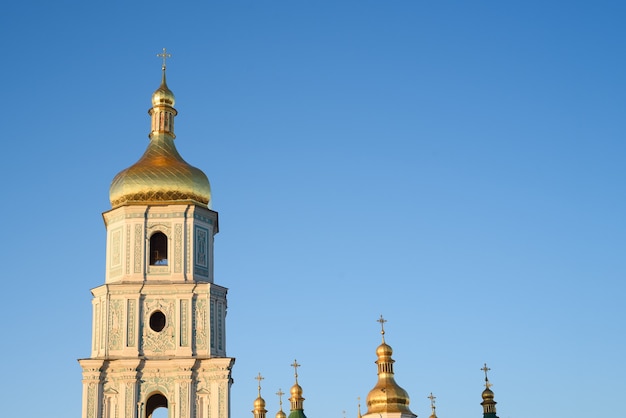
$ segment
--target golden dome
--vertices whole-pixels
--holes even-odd
[[[201,170],[190,165],[181,157],[176,148],[174,142],[175,137],[173,129],[174,118],[177,113],[173,106],[175,101],[173,94],[166,85],[164,69],[162,83],[152,96],[153,107],[149,110],[152,120],[152,128],[149,136],[150,142],[142,157],[133,165],[117,174],[110,187],[109,196],[112,208],[132,204],[165,204],[190,203],[208,206],[211,198],[211,191],[209,182],[207,177]]]
[[[257,409],[264,409],[266,404],[263,398],[259,396],[254,402],[254,408]]]
[[[378,358],[391,358],[391,357],[393,353],[393,349],[389,345],[384,342],[382,344],[377,347],[376,352]]]
[[[494,398],[494,393],[488,387],[482,392],[482,396],[483,400],[493,400]]]
[[[383,377],[379,376],[377,384],[369,393],[367,397],[367,414],[389,412],[396,412],[412,414],[409,408],[409,396],[407,392],[396,383],[393,376]]]
[[[303,391],[301,386],[297,383],[293,385],[290,390],[290,394],[292,398],[300,398],[302,395]]]
[[[173,107],[175,103],[175,97],[172,91],[168,87],[166,83],[165,71],[163,71],[162,82],[158,89],[153,93],[152,98],[152,105],[155,107],[161,105],[165,105]]]
[[[275,418],[286,418],[286,414],[282,409],[280,410],[276,413]]]
[[[378,413],[396,412],[414,415],[409,408],[409,397],[407,392],[397,384],[394,377],[393,366],[394,361],[391,356],[393,352],[392,348],[384,340],[384,327],[382,331],[383,341],[376,349],[378,372],[378,380],[376,385],[369,393],[366,400],[367,408],[367,414]],[[385,322],[381,315],[381,325]]]

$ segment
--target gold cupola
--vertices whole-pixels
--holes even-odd
[[[294,367],[295,373],[295,384],[291,387],[290,392],[290,413],[287,418],[306,418],[304,411],[303,403],[305,399],[302,395],[303,393],[302,387],[298,384],[298,377],[297,368],[301,366],[294,359],[294,363],[290,366]]]
[[[149,135],[150,141],[146,150],[141,158],[134,164],[116,175],[111,184],[109,194],[110,202],[113,209],[125,205],[139,205],[196,204],[206,207],[210,205],[211,193],[210,185],[206,175],[199,169],[188,164],[180,155],[175,146],[174,119],[178,112],[174,109],[175,97],[166,82],[166,68],[164,60],[162,68],[162,82],[152,96],[152,107],[148,112],[151,117],[151,131]],[[163,53],[163,58],[170,55]]]
[[[259,372],[258,377],[254,378],[258,381],[258,396],[253,403],[254,407],[252,411],[254,418],[265,418],[267,411],[265,408],[266,404],[264,400],[261,395],[261,380],[264,379]]]
[[[382,314],[378,321],[381,325],[382,343],[376,348],[378,375],[378,381],[374,388],[370,391],[367,397],[367,414],[396,413],[405,414],[416,417],[409,409],[409,398],[408,393],[395,382],[393,367],[394,360],[392,359],[393,349],[385,342],[384,335],[384,321]]]
[[[282,407],[282,397],[285,393],[279,388],[278,392],[276,394],[279,398],[279,411],[276,413],[275,418],[287,418],[287,417]]]
[[[430,399],[431,405],[431,414],[429,418],[437,418],[436,411],[435,401],[436,397],[431,392],[429,396],[426,398]]]
[[[485,372],[485,389],[482,393],[482,397],[483,401],[480,403],[483,407],[483,418],[498,418],[496,414],[496,405],[497,403],[494,399],[494,392],[489,388],[493,385],[489,381],[487,372],[492,369],[487,367],[486,362],[481,370]]]

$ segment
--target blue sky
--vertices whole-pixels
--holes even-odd
[[[160,82],[160,60],[155,56],[165,46],[173,56],[168,65],[168,84],[177,96],[176,144],[184,158],[210,176],[214,209],[220,213],[220,232],[216,239],[216,282],[229,288],[227,350],[236,360],[232,393],[232,417],[249,417],[256,391],[255,375],[261,371],[269,418],[278,410],[276,391],[293,385],[292,359],[297,358],[307,417],[355,417],[357,397],[364,399],[376,382],[375,349],[380,341],[378,315],[386,316],[387,341],[394,349],[396,379],[411,395],[411,409],[421,417],[430,416],[428,393],[436,395],[438,417],[481,417],[482,364],[488,362],[500,418],[531,416],[625,416],[626,345],[624,180],[626,91],[626,5],[621,2],[537,1],[234,1],[224,2],[13,2],[1,14],[4,161],[0,168],[4,183],[3,227],[4,301],[0,308],[7,327],[0,353],[2,415],[64,417],[81,415],[81,372],[76,360],[90,355],[91,289],[104,282],[105,230],[100,213],[109,210],[108,188],[115,174],[138,160],[148,142],[150,96]]]

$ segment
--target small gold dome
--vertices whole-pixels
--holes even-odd
[[[380,358],[391,358],[393,351],[392,347],[387,344],[384,341],[382,344],[377,347],[376,352],[377,356]]]
[[[286,418],[286,414],[282,409],[280,410],[276,413],[275,418]]]
[[[259,396],[254,402],[254,409],[257,410],[265,409],[266,403],[263,398]]]
[[[161,84],[157,90],[153,93],[152,98],[152,106],[167,105],[173,107],[175,103],[175,97],[172,91],[168,87],[166,83],[165,72],[164,70]]]
[[[290,392],[292,398],[299,398],[301,397],[303,392],[302,387],[298,384],[296,383],[291,387]]]
[[[482,392],[482,396],[483,400],[493,400],[494,398],[494,393],[488,388],[487,388]]]

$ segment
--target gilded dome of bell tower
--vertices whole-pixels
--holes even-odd
[[[188,164],[180,155],[175,146],[174,119],[178,112],[174,109],[175,97],[173,93],[168,87],[166,81],[166,70],[165,59],[170,56],[164,49],[163,54],[159,54],[163,59],[161,84],[152,95],[152,107],[148,112],[151,117],[151,131],[149,135],[150,142],[142,157],[133,165],[117,174],[111,184],[109,194],[110,202],[113,208],[125,205],[141,204],[160,205],[187,203],[197,204],[206,207],[210,205],[211,193],[209,181],[206,175],[199,169]]]

